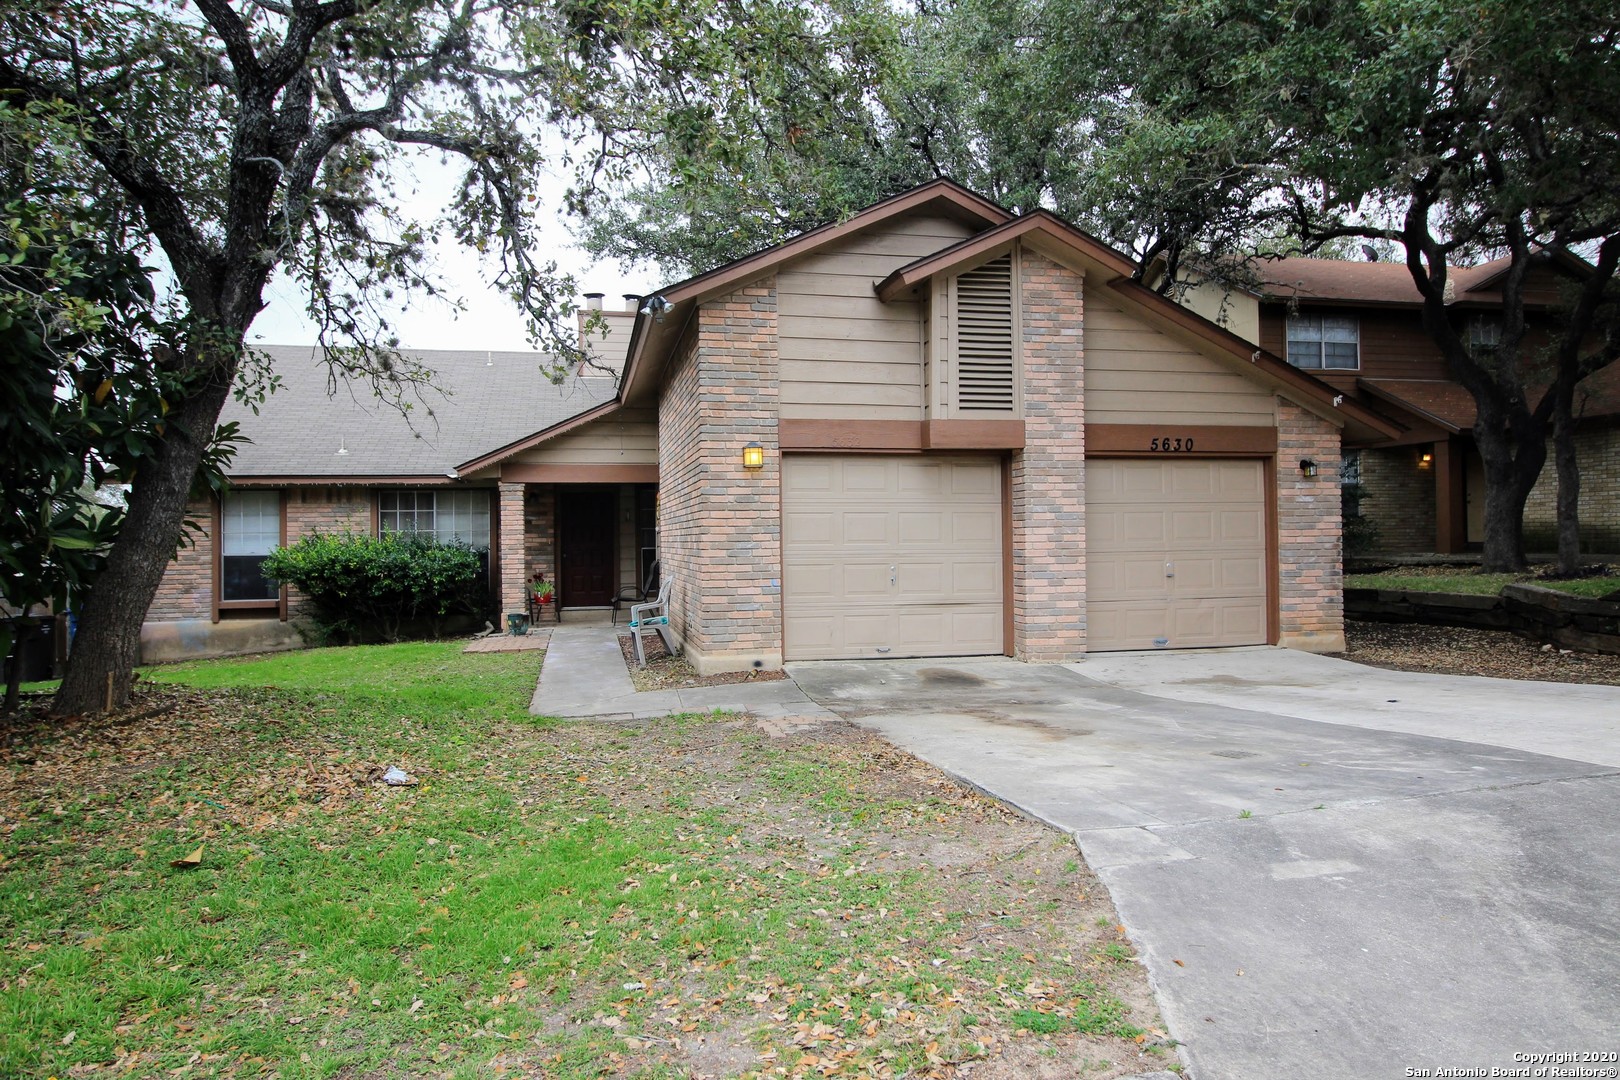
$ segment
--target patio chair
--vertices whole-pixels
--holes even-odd
[[[632,605],[629,610],[630,618],[628,625],[631,629],[638,666],[645,667],[646,663],[643,645],[643,633],[648,630],[657,631],[668,653],[673,656],[678,652],[669,630],[669,602],[673,581],[672,577],[665,577],[660,583],[656,599],[650,602]]]
[[[612,610],[611,619],[612,624],[616,625],[618,615],[623,607],[630,605],[649,602],[650,598],[656,595],[661,577],[660,563],[656,559],[652,564],[645,584],[641,586],[623,586],[613,599],[611,605]]]

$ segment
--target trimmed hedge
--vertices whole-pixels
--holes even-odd
[[[436,638],[447,616],[480,614],[488,604],[481,551],[459,542],[442,542],[421,533],[386,533],[379,537],[346,533],[308,535],[289,547],[275,549],[263,562],[264,576],[296,586],[311,602],[315,620],[329,637],[350,641],[399,640],[407,628],[425,623]]]

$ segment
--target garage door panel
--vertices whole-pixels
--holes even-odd
[[[1002,652],[1001,462],[993,458],[787,455],[784,460],[784,649],[789,659],[889,656],[969,655]],[[799,477],[810,476],[816,483],[807,489]],[[822,524],[821,515],[831,516],[832,526]]]
[[[1262,462],[1250,460],[1095,459],[1087,462],[1087,537],[1088,648],[1098,651],[1163,647],[1223,646],[1265,643],[1268,583]]]
[[[784,533],[802,547],[814,545],[833,545],[838,534],[838,520],[836,514],[829,512],[790,512],[783,515]]]
[[[854,512],[850,511],[840,515],[838,520],[841,527],[834,536],[835,542],[840,540],[845,544],[858,544],[862,543],[879,544],[890,542],[892,538],[890,516],[883,514]]]
[[[963,600],[994,601],[1000,597],[1002,572],[1000,565],[987,565],[981,561],[957,561],[950,566],[949,584],[951,596]]]
[[[974,545],[981,551],[1000,550],[1000,506],[994,509],[980,511],[960,510],[950,516],[950,539],[954,545]]]
[[[909,600],[941,600],[945,598],[947,568],[937,563],[920,564],[903,562],[896,565],[894,577],[899,596],[889,596],[889,603],[900,603],[899,595]]]
[[[897,525],[897,541],[901,544],[939,544],[945,537],[944,531],[946,515],[939,511],[917,511],[901,511],[892,516]],[[891,517],[885,513],[884,518]]]

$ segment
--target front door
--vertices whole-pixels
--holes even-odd
[[[615,541],[618,495],[614,490],[559,491],[558,498],[559,558],[558,603],[564,607],[607,606],[615,596]]]

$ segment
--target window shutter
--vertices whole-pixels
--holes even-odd
[[[1016,409],[1016,385],[1012,261],[1010,253],[960,275],[956,279],[956,319],[955,332],[957,348],[956,392],[958,410],[965,411],[1013,413]]]

